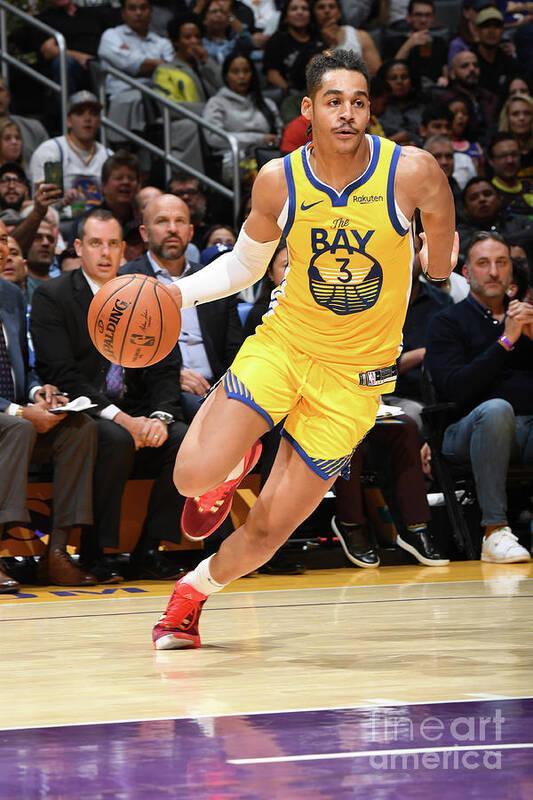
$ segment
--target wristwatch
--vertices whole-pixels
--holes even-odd
[[[156,411],[150,414],[150,418],[158,419],[168,425],[174,422],[174,417],[169,413],[161,411]]]

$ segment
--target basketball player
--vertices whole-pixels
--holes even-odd
[[[245,523],[223,542],[220,549],[177,583],[166,610],[152,631],[155,649],[199,647],[198,618],[206,597],[265,563],[317,506],[338,475],[346,474],[353,450],[375,423],[379,393],[394,389],[402,329],[410,291],[412,250],[410,222],[416,207],[420,208],[425,234],[421,258],[425,274],[444,281],[457,261],[458,240],[454,233],[454,205],[448,182],[434,159],[424,151],[365,134],[370,112],[366,64],[351,51],[338,50],[317,55],[307,68],[307,95],[302,102],[302,112],[312,125],[313,142],[282,159],[270,161],[260,172],[253,187],[252,208],[232,252],[224,254],[206,268],[170,287],[179,304],[184,308],[238,291],[261,278],[283,231],[290,256],[283,282],[273,293],[271,305],[255,335],[247,339],[220,384],[212,391],[190,426],[177,457],[174,476],[178,491],[188,497],[181,524],[189,538],[204,538],[228,512],[235,489],[259,457],[258,438],[286,416],[281,443],[270,475]]]

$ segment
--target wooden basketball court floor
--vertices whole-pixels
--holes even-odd
[[[455,562],[444,568],[425,568],[417,565],[368,569],[314,570],[296,577],[253,576],[239,581],[207,602],[201,619],[202,649],[155,652],[151,646],[151,628],[165,604],[173,583],[145,582],[85,590],[29,587],[18,596],[0,595],[1,651],[0,800],[87,800],[169,798],[204,800],[320,800],[328,798],[491,798],[519,800],[533,798],[533,716],[531,620],[533,616],[533,566]]]

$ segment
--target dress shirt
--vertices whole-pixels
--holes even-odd
[[[136,78],[145,84],[149,84],[151,80],[150,76],[139,77],[139,71],[143,62],[148,59],[157,59],[170,63],[174,57],[174,48],[169,40],[149,31],[145,38],[141,37],[127,25],[123,24],[106,30],[102,36],[98,50],[98,55],[104,64],[112,66]],[[106,92],[112,98],[121,92],[134,88],[113,76],[106,76]]]
[[[200,374],[207,379],[212,379],[212,372],[204,345],[196,307],[181,309],[181,328],[178,342],[182,358],[183,368],[190,369]],[[184,272],[179,277],[174,277],[164,268],[160,266],[148,250],[147,255],[156,276],[162,283],[167,285],[176,282],[192,272],[190,265],[186,260]]]

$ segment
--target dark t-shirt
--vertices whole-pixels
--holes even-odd
[[[496,92],[502,88],[507,82],[511,78],[521,73],[519,64],[516,58],[508,55],[502,50],[497,50],[495,61],[492,63],[484,59],[476,46],[472,48],[476,53],[479,61],[480,71],[479,85],[489,91]]]
[[[61,9],[50,7],[36,17],[40,20],[65,36],[67,49],[75,50],[96,56],[101,35],[107,26],[106,10],[99,8],[77,8],[76,13],[71,16]],[[43,31],[35,29],[32,35],[32,47],[39,55],[41,44],[51,37]]]
[[[412,73],[421,77],[424,76],[436,82],[441,75],[443,67],[447,60],[448,46],[444,39],[433,35],[430,45],[414,47],[410,52],[407,59]]]
[[[297,40],[287,31],[278,31],[269,39],[264,50],[263,67],[265,73],[270,69],[274,69],[279,71],[283,78],[290,82],[292,77],[291,72],[299,55],[307,52],[310,48],[310,41],[302,42]]]

